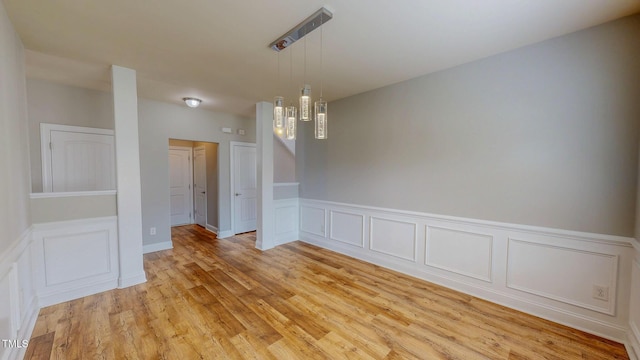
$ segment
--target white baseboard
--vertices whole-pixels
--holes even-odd
[[[118,283],[116,278],[109,280],[79,287],[74,287],[64,291],[57,290],[50,293],[39,293],[39,304],[41,307],[45,307],[76,299],[87,296],[110,290],[117,288]]]
[[[208,224],[207,223],[205,229],[217,235],[218,233],[218,228],[212,225]]]
[[[143,254],[171,249],[173,248],[173,246],[172,241],[166,241],[168,242],[155,243],[143,245]]]
[[[633,248],[629,238],[467,219],[306,199],[300,199],[300,240],[413,276],[496,303],[619,342],[625,342],[627,337],[629,296],[629,274]],[[609,287],[609,297],[607,301],[595,301],[592,296],[593,284]],[[570,289],[562,284],[573,284]]]
[[[118,288],[124,288],[144,283],[147,281],[146,276],[146,275],[144,271],[136,275],[123,278],[124,277],[119,278],[118,283]]]
[[[217,234],[217,238],[226,238],[231,237],[235,235],[232,230],[226,230],[222,231],[219,231]]]

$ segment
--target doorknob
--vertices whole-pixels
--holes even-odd
[[[204,190],[202,193],[201,191],[201,194],[205,194]]]
[[[235,193],[235,196],[239,196],[243,194],[240,193]]]

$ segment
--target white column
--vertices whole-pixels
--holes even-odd
[[[146,278],[143,267],[141,191],[138,126],[136,74],[134,70],[113,65],[112,70],[112,87],[115,127],[116,162],[117,184],[117,197],[119,272],[119,287],[123,288],[145,282]]]
[[[273,104],[268,102],[260,102],[256,104],[256,135],[258,186],[258,198],[257,231],[256,248],[266,250],[274,247],[275,227],[273,190],[273,127],[272,123],[273,119]]]

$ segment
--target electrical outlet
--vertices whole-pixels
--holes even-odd
[[[325,232],[325,227],[323,223],[320,228],[320,232],[324,234]]]
[[[609,301],[609,288],[605,286],[595,285],[593,287],[593,298],[605,301]]]
[[[150,230],[150,235],[156,235],[156,227],[151,227]]]

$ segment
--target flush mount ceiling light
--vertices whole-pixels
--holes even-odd
[[[202,101],[201,99],[194,98],[190,97],[186,97],[182,99],[186,104],[188,106],[192,108],[195,108],[199,106]]]

